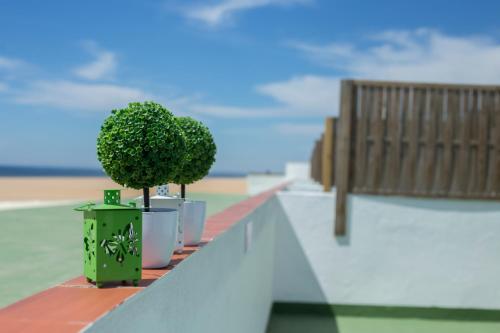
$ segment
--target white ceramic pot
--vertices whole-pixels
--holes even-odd
[[[169,263],[177,242],[178,216],[178,211],[173,209],[150,208],[150,212],[142,212],[142,264],[143,268],[159,268],[167,266]]]
[[[206,203],[203,201],[192,201],[186,200],[183,204],[184,235],[184,245],[196,245],[200,243],[204,228],[205,223],[206,207]]]
[[[175,251],[177,253],[182,253],[184,245],[184,233],[183,235],[184,226],[182,212],[183,214],[182,206],[184,201],[182,199],[175,197],[165,196],[165,194],[168,194],[167,185],[164,185],[157,188],[158,195],[154,196],[150,198],[150,206],[153,208],[163,208],[174,209],[178,210],[178,222],[177,243]],[[142,196],[135,199],[139,206],[143,207],[143,200]]]
[[[158,195],[151,198],[151,207],[158,208],[162,208],[177,209],[179,214],[178,215],[178,224],[177,239],[177,243],[175,251],[177,253],[182,253],[184,246],[184,233],[183,213],[182,207],[183,205],[183,200],[179,198],[162,196]]]

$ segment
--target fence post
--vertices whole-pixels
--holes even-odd
[[[317,144],[318,146],[317,141],[315,141],[313,150],[311,155],[310,162],[310,176],[315,182],[316,174],[315,176],[316,166],[316,162]]]
[[[322,133],[318,143],[318,148],[317,159],[318,157],[317,166],[317,178],[318,176],[317,182],[321,184],[323,183],[323,157],[322,153],[323,149],[324,141],[324,133]]]
[[[332,162],[331,177],[331,185],[335,187],[335,163],[337,148],[336,144],[337,140],[338,126],[338,118],[334,116],[332,126],[332,146],[331,153],[332,157],[331,158]]]
[[[322,153],[322,181],[324,192],[330,192],[333,185],[333,175],[334,145],[334,117],[329,117],[325,119],[325,126],[324,139]]]
[[[335,213],[335,221],[334,234],[337,236],[345,235],[346,231],[347,196],[350,184],[351,168],[351,147],[353,107],[353,80],[343,80],[341,83],[341,90],[340,113],[337,148],[335,159],[336,204]]]

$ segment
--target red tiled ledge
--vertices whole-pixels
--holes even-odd
[[[224,210],[208,218],[203,235],[201,244],[197,246],[185,246],[182,254],[175,254],[167,267],[163,269],[142,269],[142,279],[138,287],[107,284],[104,288],[98,289],[93,284],[87,283],[84,277],[80,276],[17,302],[0,310],[0,325],[2,332],[78,332],[130,298],[158,279],[167,274],[186,258],[223,233],[287,185],[283,184],[270,190],[249,198]]]

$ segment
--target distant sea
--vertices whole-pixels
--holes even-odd
[[[32,166],[24,166],[0,165],[0,177],[39,177],[43,176],[50,177],[93,177],[106,176],[104,172],[100,169],[84,168],[54,167]],[[207,177],[221,177],[234,178],[245,177],[247,173],[229,172],[213,172]]]

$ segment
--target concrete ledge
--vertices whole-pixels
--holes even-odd
[[[162,284],[175,282],[163,279],[169,276],[185,259],[202,250],[216,239],[222,236],[230,229],[264,203],[286,185],[283,185],[243,201],[207,219],[206,226],[200,246],[185,247],[183,254],[174,255],[170,265],[164,269],[144,270],[139,287],[112,285],[98,290],[93,284],[88,284],[82,276],[75,278],[6,307],[0,310],[0,327],[7,332],[74,332],[91,327],[96,320],[105,318],[110,314],[124,306],[143,294],[148,295],[147,291],[162,280]],[[204,272],[209,271],[210,267],[199,268],[197,278],[203,278]],[[125,322],[131,319],[124,317]],[[228,250],[222,248],[223,252]]]

